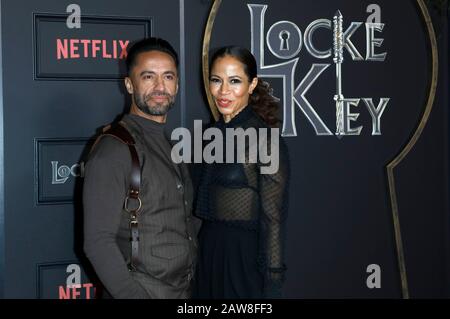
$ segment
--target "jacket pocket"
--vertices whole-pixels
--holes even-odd
[[[151,252],[152,256],[156,257],[170,260],[185,254],[187,253],[187,249],[186,245],[180,244],[174,244],[170,243],[152,247]]]
[[[177,285],[184,274],[188,271],[190,266],[189,263],[188,246],[184,244],[167,243],[151,247],[149,256],[146,264],[149,273],[153,276],[171,285]]]

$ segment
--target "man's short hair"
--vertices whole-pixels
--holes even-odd
[[[127,72],[130,76],[130,72],[135,65],[138,55],[144,52],[154,51],[158,51],[166,53],[170,55],[173,59],[175,63],[178,72],[178,64],[179,66],[178,56],[176,52],[170,44],[170,43],[163,39],[154,37],[149,37],[151,38],[146,38],[138,41],[134,43],[128,51],[126,61]]]

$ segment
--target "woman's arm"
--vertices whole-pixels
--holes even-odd
[[[259,174],[259,180],[260,200],[262,209],[259,222],[259,244],[260,268],[264,275],[264,297],[271,298],[281,297],[281,289],[286,268],[284,259],[285,257],[285,241],[287,209],[289,181],[289,160],[286,146],[280,137],[279,150],[279,167],[278,171],[272,174]]]

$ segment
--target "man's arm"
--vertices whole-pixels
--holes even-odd
[[[131,168],[131,158],[127,146],[114,138],[106,136],[102,138],[93,151],[86,165],[83,192],[84,218],[84,250],[103,284],[111,295],[115,298],[150,298],[143,287],[133,279],[122,254],[117,244],[116,239],[120,223],[124,201],[128,187],[128,178]]]

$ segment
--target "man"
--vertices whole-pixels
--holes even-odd
[[[139,198],[142,205],[137,214],[137,223],[138,235],[134,240],[130,228],[130,207],[138,203],[124,203],[129,193],[132,158],[129,147],[117,138],[106,135],[93,147],[86,166],[83,194],[84,212],[84,249],[96,272],[109,294],[115,298],[188,298],[195,266],[197,249],[195,220],[191,213],[193,192],[191,180],[187,168],[183,165],[176,165],[171,159],[171,146],[163,131],[169,109],[173,106],[178,89],[178,55],[167,41],[157,38],[148,38],[135,43],[128,52],[127,61],[128,75],[125,79],[125,86],[132,99],[130,113],[123,116],[122,122],[134,140],[141,168],[141,178]],[[137,260],[133,260],[132,250],[137,247]],[[133,249],[131,244],[138,244]]]

